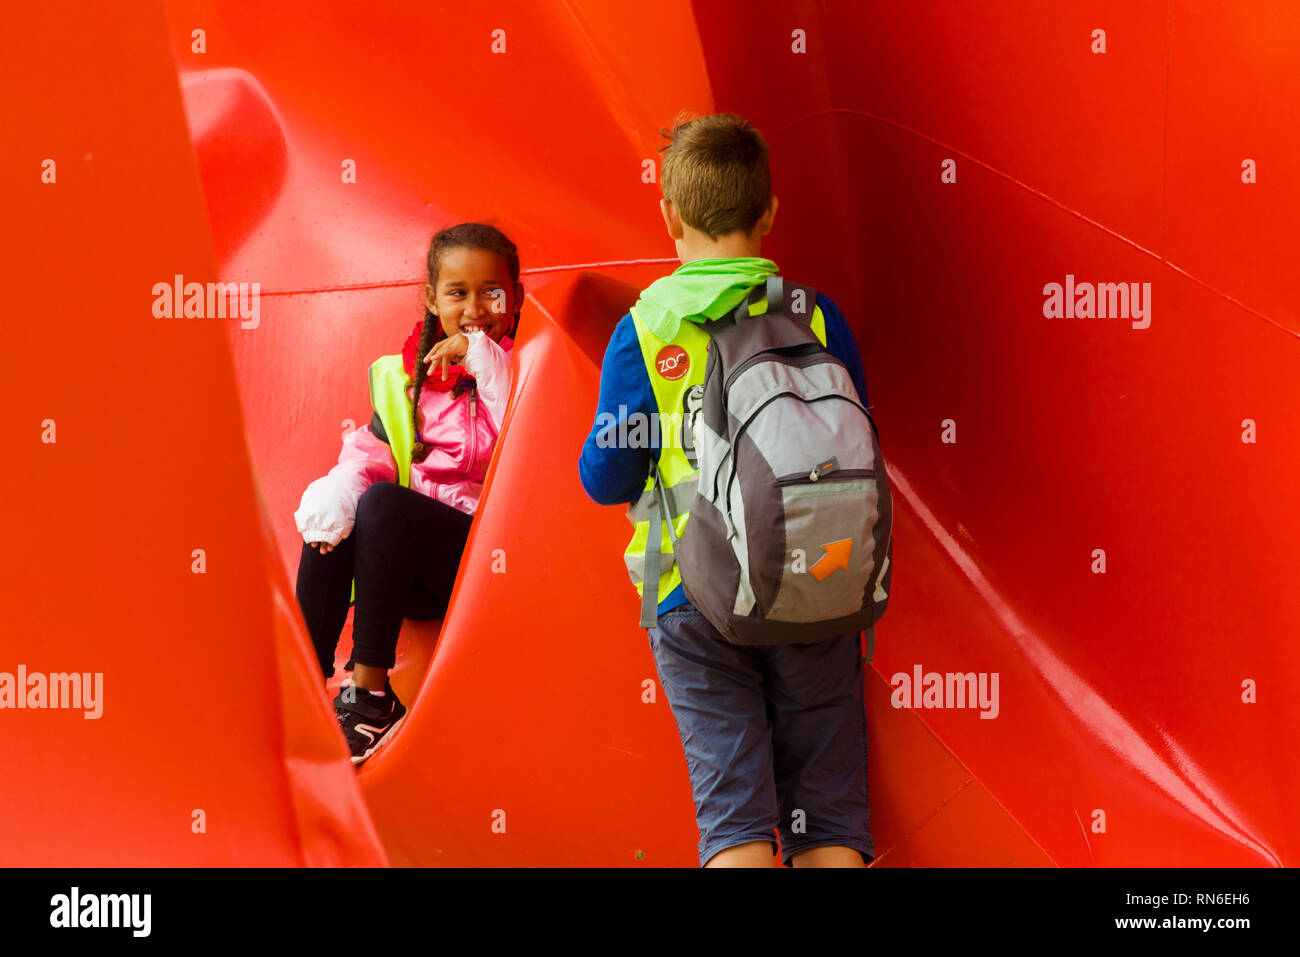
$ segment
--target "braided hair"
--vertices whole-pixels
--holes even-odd
[[[470,248],[496,253],[506,260],[512,284],[519,282],[520,264],[516,245],[502,232],[494,226],[475,222],[466,222],[440,230],[433,236],[427,256],[428,282],[436,290],[440,266],[444,255],[453,249]],[[413,447],[413,461],[421,462],[431,449],[421,439],[418,417],[419,402],[428,367],[422,360],[437,342],[447,337],[437,316],[433,315],[427,305],[416,356],[414,379],[414,397],[411,408],[412,424],[416,440]],[[508,336],[514,337],[518,329],[519,313],[517,308],[513,324]],[[459,384],[455,394],[459,394]]]

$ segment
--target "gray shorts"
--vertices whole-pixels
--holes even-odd
[[[727,642],[695,607],[688,603],[659,615],[657,627],[648,630],[654,659],[684,746],[695,802],[701,867],[724,848],[755,841],[770,840],[775,854],[774,828],[779,834],[783,862],[789,865],[793,854],[816,846],[841,845],[858,850],[869,864],[874,854],[867,793],[867,734],[864,701],[864,669],[859,632],[807,645],[737,646]]]

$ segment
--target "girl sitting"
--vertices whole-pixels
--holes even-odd
[[[401,355],[382,356],[369,368],[373,421],[347,434],[336,467],[307,487],[294,518],[304,541],[295,591],[326,679],[333,675],[335,651],[347,614],[351,589],[355,597],[351,683],[344,684],[333,703],[355,765],[361,763],[389,739],[407,713],[389,683],[402,618],[427,619],[444,616],[509,395],[510,357],[524,295],[516,246],[495,227],[467,222],[437,232],[429,246],[425,316],[411,332]]]

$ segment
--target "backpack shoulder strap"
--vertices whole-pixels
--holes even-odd
[[[733,325],[749,318],[749,307],[766,297],[765,312],[786,312],[790,315],[810,321],[816,304],[817,294],[814,288],[801,284],[787,283],[782,276],[769,275],[764,283],[757,284],[727,317]],[[725,318],[715,321],[726,322]],[[794,295],[801,290],[802,295]]]

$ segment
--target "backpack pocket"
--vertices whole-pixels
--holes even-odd
[[[780,581],[775,583],[775,597],[763,616],[769,620],[795,623],[821,621],[849,616],[861,612],[875,566],[875,530],[879,521],[879,490],[874,469],[850,469],[832,472],[814,481],[807,472],[777,478],[773,485],[773,497],[779,496],[784,518],[783,528],[770,530],[768,547],[780,546],[783,554],[769,558],[765,566],[781,569]]]

